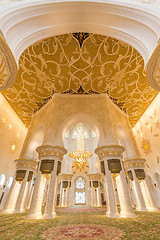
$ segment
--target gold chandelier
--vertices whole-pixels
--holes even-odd
[[[77,134],[77,138],[76,151],[71,153],[69,153],[69,157],[73,158],[74,159],[75,159],[77,165],[81,170],[82,168],[86,162],[87,159],[93,155],[93,154],[85,150],[84,135],[85,132],[83,124],[79,123],[76,130]]]

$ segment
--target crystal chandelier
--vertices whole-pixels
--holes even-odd
[[[77,134],[77,138],[76,151],[71,153],[69,153],[69,157],[73,158],[74,159],[75,159],[77,165],[81,170],[82,168],[86,162],[87,159],[93,155],[93,154],[85,150],[84,136],[85,130],[84,131],[84,127],[81,123],[79,124],[78,125],[76,130]]]

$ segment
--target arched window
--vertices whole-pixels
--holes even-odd
[[[7,182],[6,187],[9,188],[11,187],[13,181],[13,177],[10,177]]]
[[[1,174],[0,179],[0,188],[2,188],[4,184],[5,180],[5,174]]]
[[[85,194],[85,181],[82,177],[78,177],[75,183],[76,183],[75,199],[75,203],[78,204],[84,204],[86,203]]]
[[[81,177],[79,177],[76,181],[76,188],[79,189],[84,189],[85,187],[85,180]]]

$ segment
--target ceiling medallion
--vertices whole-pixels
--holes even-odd
[[[118,107],[129,115],[131,126],[134,126],[158,93],[149,86],[146,78],[146,74],[144,70],[144,62],[142,57],[134,48],[119,40],[110,37],[94,34],[78,32],[80,33],[67,34],[51,37],[34,44],[25,50],[22,54],[19,61],[19,68],[16,80],[13,86],[2,93],[15,111],[27,127],[30,124],[32,115],[46,104],[51,98],[54,93],[75,94],[94,94],[107,93],[111,99]]]

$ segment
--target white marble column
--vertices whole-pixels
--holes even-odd
[[[157,172],[155,175],[155,178],[157,185],[158,190],[160,191],[160,176]]]
[[[55,218],[56,214],[55,209],[56,193],[57,175],[56,177],[57,173],[57,170],[58,160],[55,160],[54,167],[53,171],[52,169],[50,180],[49,187],[48,197],[46,205],[45,210],[43,217],[43,219],[51,219]]]
[[[97,188],[94,188],[94,205],[96,208],[98,204],[97,193]]]
[[[34,190],[34,184],[33,183],[31,183],[31,187],[30,187],[30,190],[28,194],[28,198],[26,203],[26,210],[28,210],[30,208],[31,200],[32,199],[33,191]],[[32,181],[31,181],[32,182]]]
[[[63,186],[62,189],[62,205],[60,206],[65,207],[65,192]]]
[[[101,195],[100,182],[98,182],[97,195],[98,202],[98,206],[102,206],[101,201]]]
[[[133,207],[137,205],[137,202],[135,192],[135,188],[133,184],[133,180],[132,182],[129,178],[128,180],[128,184],[129,192],[131,200],[132,205]]]
[[[61,181],[60,196],[60,206],[62,207],[66,207],[71,205],[75,205],[73,204],[74,198],[73,191],[73,187],[74,186],[70,187],[71,180],[73,176],[72,174],[62,173],[59,174],[59,178]],[[66,189],[65,189],[61,186],[63,186],[63,181],[67,182],[68,184],[66,185]]]
[[[132,171],[133,178],[133,182],[132,183],[134,187],[136,196],[136,204],[137,202],[136,206],[136,210],[141,211],[145,211],[147,210],[146,207],[145,203],[141,189],[138,178],[136,176],[134,169],[130,170]]]
[[[136,216],[133,210],[130,197],[129,195],[128,188],[126,180],[126,178],[122,165],[122,170],[121,170],[119,175],[116,178],[117,188],[120,204],[121,211],[120,212],[120,217],[125,218],[129,217],[130,218],[135,218]]]
[[[68,181],[67,194],[67,208],[69,205],[69,197],[70,193],[69,195],[70,190],[69,185],[69,181]]]
[[[143,180],[146,190],[149,200],[150,204],[151,205],[147,207],[147,210],[150,211],[158,211],[158,207],[157,209],[152,193],[152,189],[151,191],[152,188],[150,180],[146,177],[145,180]]]
[[[17,200],[14,212],[19,213],[24,211],[24,209],[22,209],[23,202],[26,188],[28,176],[29,174],[29,170],[27,170],[25,174],[25,176],[23,180],[22,181],[20,189]]]
[[[63,197],[64,195],[63,201],[64,199],[63,206],[66,207],[67,201],[67,189],[64,188],[63,191],[64,189],[64,194]]]
[[[119,145],[106,145],[100,147],[95,150],[95,153],[98,154],[99,158],[101,162],[101,169],[102,173],[106,175],[106,184],[107,206],[107,216],[111,218],[122,217],[131,217],[131,218],[135,217],[132,206],[129,194],[128,187],[124,170],[122,162],[122,159],[123,153],[125,149],[123,146]],[[117,188],[121,208],[121,212],[119,216],[119,214],[117,208],[116,200],[114,182],[113,183],[112,173],[116,178]],[[118,175],[117,177],[115,176]]]
[[[31,187],[32,183],[32,180],[28,181],[27,184],[25,194],[23,203],[22,208],[23,209],[27,210],[25,209],[27,209],[28,201],[30,194]]]
[[[91,206],[94,206],[94,192],[93,185],[93,181],[91,181]]]
[[[60,187],[60,198],[59,207],[62,207],[62,193],[63,189],[62,186],[62,182],[61,180]]]
[[[41,210],[43,198],[42,197],[42,192],[43,190],[41,185],[42,183],[42,177],[43,177],[41,172],[42,171],[38,170],[36,177],[34,189],[32,198],[31,203],[30,209],[28,214],[26,218],[29,219],[37,219],[42,218],[42,215]]]
[[[49,189],[49,181],[51,180],[45,177],[45,180],[44,191],[42,205],[43,207],[46,206],[47,202],[48,195]]]
[[[115,191],[112,177],[111,172],[112,171],[108,170],[108,165],[107,160],[106,158],[105,165],[106,181],[106,186],[107,202],[107,210],[106,215],[110,218],[119,218],[119,214],[117,208],[115,196]]]
[[[13,212],[13,209],[10,209],[13,196],[15,189],[16,183],[16,179],[13,179],[13,181],[8,194],[6,201],[4,206],[3,213],[8,213]]]

